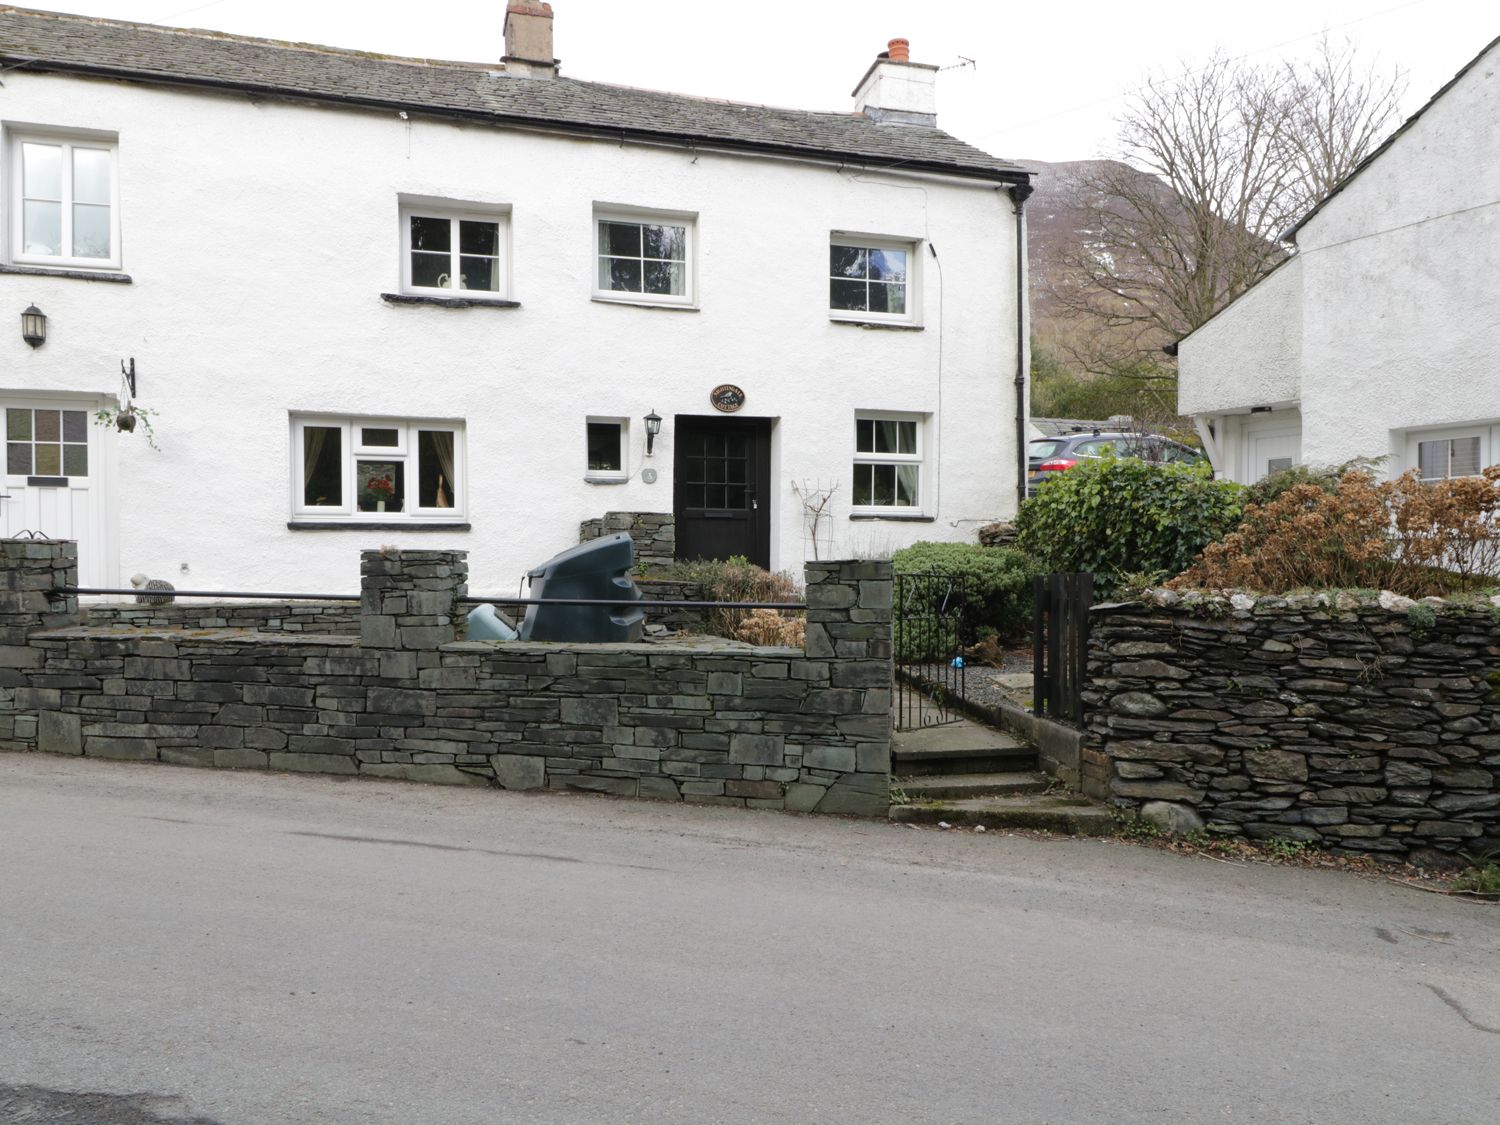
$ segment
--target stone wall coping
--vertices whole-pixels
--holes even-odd
[[[606,653],[719,655],[739,657],[756,656],[781,659],[806,657],[805,649],[785,646],[756,646],[723,638],[713,638],[700,642],[665,640],[653,642],[623,643],[490,641],[457,641],[439,646],[439,651],[475,653],[517,653],[524,654],[570,652]]]
[[[230,626],[210,629],[152,628],[126,625],[122,626],[74,626],[36,631],[31,634],[32,639],[76,640],[80,639],[162,641],[174,644],[192,643],[257,645],[274,644],[317,646],[357,647],[359,643],[359,637],[345,634],[319,634],[307,632],[255,631]]]
[[[1260,613],[1330,609],[1337,611],[1379,610],[1401,614],[1417,604],[1429,606],[1440,612],[1487,612],[1500,607],[1500,594],[1475,593],[1413,599],[1385,590],[1322,590],[1273,595],[1252,594],[1244,591],[1182,591],[1153,587],[1142,591],[1136,600],[1101,604],[1094,607],[1095,611],[1107,613],[1149,608],[1176,609],[1213,608]]]

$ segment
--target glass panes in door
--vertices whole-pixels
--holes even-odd
[[[748,434],[732,432],[708,432],[691,436],[684,457],[684,499],[688,508],[749,511],[751,498],[750,481],[751,442]]]
[[[6,472],[12,475],[62,477],[87,477],[89,472],[88,457],[88,415],[85,410],[6,408]]]

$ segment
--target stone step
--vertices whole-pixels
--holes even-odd
[[[1115,821],[1107,809],[1081,798],[1032,796],[997,797],[925,802],[891,806],[889,816],[893,821],[912,823],[947,823],[954,826],[971,827],[978,825],[997,829],[1012,828],[1042,830],[1071,835],[1101,836],[1111,834],[1115,829]]]
[[[1036,769],[1036,752],[1008,734],[967,720],[895,732],[892,741],[893,772],[899,776],[916,776],[1023,771]]]
[[[1033,794],[1043,793],[1054,784],[1053,779],[1037,770],[970,774],[942,774],[899,778],[892,784],[905,792],[912,801],[938,801],[991,796]]]

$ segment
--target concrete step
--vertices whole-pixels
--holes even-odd
[[[905,792],[912,801],[960,800],[979,797],[1043,793],[1054,784],[1053,779],[1037,770],[992,773],[933,775],[898,778],[893,784]]]
[[[966,720],[945,724],[895,732],[892,741],[893,772],[899,776],[916,776],[1006,772],[1035,770],[1037,764],[1035,750],[1003,732]]]
[[[980,825],[990,828],[1018,828],[1050,831],[1070,835],[1102,836],[1112,834],[1116,823],[1107,809],[1081,798],[1030,796],[997,797],[925,802],[891,806],[889,816],[894,822],[931,823],[945,822],[951,825],[969,827]]]

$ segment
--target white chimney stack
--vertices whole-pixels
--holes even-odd
[[[552,78],[557,75],[558,61],[553,54],[553,14],[551,5],[540,0],[509,0],[504,23],[505,54],[502,60],[507,74],[527,78]]]
[[[857,111],[878,122],[936,127],[935,77],[939,69],[936,65],[911,63],[909,40],[898,38],[889,41],[887,51],[880,53],[853,93]]]

